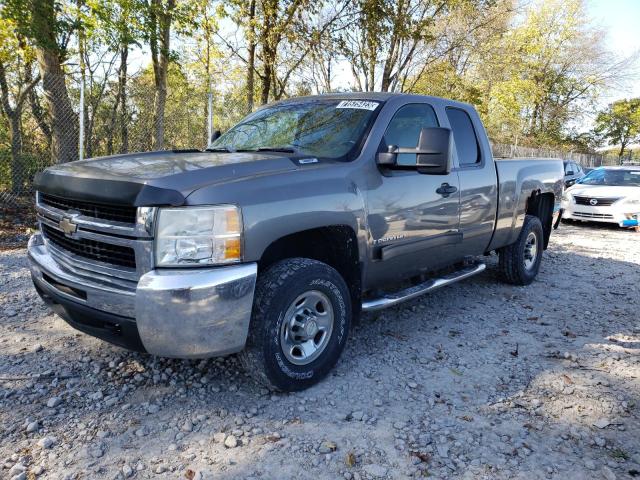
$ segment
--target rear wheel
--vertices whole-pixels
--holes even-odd
[[[502,279],[508,283],[516,285],[527,285],[531,283],[538,274],[542,258],[542,254],[544,249],[544,237],[542,223],[538,217],[527,215],[517,240],[512,244],[504,248],[499,251],[499,269]]]
[[[247,371],[261,383],[272,389],[290,391],[305,389],[316,383],[329,373],[337,361],[347,340],[351,319],[351,307],[349,291],[343,279],[335,269],[321,262],[304,258],[293,258],[276,263],[263,273],[258,280],[249,334],[246,349],[239,355]]]

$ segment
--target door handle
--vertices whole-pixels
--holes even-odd
[[[436,188],[436,193],[437,193],[441,195],[445,198],[449,197],[453,193],[457,192],[457,187],[449,185],[448,183],[443,183],[437,190]]]

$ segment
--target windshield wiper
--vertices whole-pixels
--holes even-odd
[[[224,146],[209,148],[205,149],[205,151],[210,152],[218,152],[222,151],[224,152],[233,153],[237,151],[237,150],[232,147],[228,145],[222,145]]]
[[[281,152],[288,153],[301,154],[301,151],[296,147],[292,145],[285,145],[283,146],[270,146],[260,147],[256,150],[259,151],[268,151]]]

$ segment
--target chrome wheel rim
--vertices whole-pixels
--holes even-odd
[[[280,330],[280,338],[281,348],[287,360],[296,365],[306,365],[318,358],[326,348],[332,333],[334,321],[334,310],[329,298],[322,292],[315,290],[310,290],[298,296],[287,309]]]
[[[527,237],[525,245],[524,256],[524,266],[526,270],[531,270],[535,264],[537,256],[538,248],[538,244],[537,237],[534,232],[530,232]]]

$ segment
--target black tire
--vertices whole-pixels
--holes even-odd
[[[249,333],[245,349],[240,353],[240,359],[247,372],[260,383],[273,390],[288,391],[296,391],[305,389],[315,384],[328,374],[339,359],[348,337],[352,314],[350,295],[346,283],[338,272],[327,264],[307,258],[292,258],[275,263],[258,278]],[[305,365],[296,365],[288,360],[281,346],[281,335],[285,314],[299,296],[310,291],[320,291],[329,301],[333,309],[333,327],[324,348],[316,359]]]
[[[521,231],[515,243],[503,248],[499,252],[499,269],[502,280],[508,283],[522,286],[531,284],[538,274],[542,258],[544,241],[544,237],[542,224],[539,218],[531,215],[526,215]],[[525,261],[527,250],[527,242],[531,235],[535,236],[536,247],[537,245],[535,256],[532,262],[529,258],[530,265],[528,269],[525,265]]]

